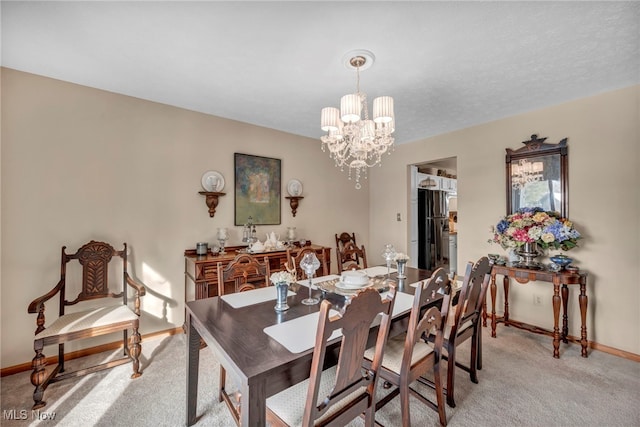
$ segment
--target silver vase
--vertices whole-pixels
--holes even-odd
[[[287,302],[289,284],[285,282],[277,283],[276,282],[275,286],[277,294],[276,302],[276,306],[274,308],[276,312],[281,312],[285,311],[289,309]]]
[[[530,243],[526,243],[518,250],[518,254],[520,255],[522,259],[518,266],[522,268],[528,268],[535,269],[540,268],[541,264],[535,260],[540,254],[535,241]]]
[[[405,268],[406,266],[406,262],[397,262],[397,278],[406,278]]]

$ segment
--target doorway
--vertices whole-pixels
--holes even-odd
[[[410,166],[411,172],[411,195],[409,235],[409,255],[411,259],[411,266],[431,270],[442,267],[448,272],[457,272],[457,157],[443,159],[419,163]]]

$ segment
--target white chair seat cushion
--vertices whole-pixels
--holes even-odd
[[[66,314],[57,319],[45,329],[35,336],[35,340],[63,334],[81,331],[87,329],[110,325],[116,323],[132,321],[139,317],[128,307],[124,305],[117,305],[119,306],[102,307],[85,311]]]
[[[290,426],[301,426],[303,419],[304,411],[307,399],[309,380],[307,379],[267,399],[267,407],[275,414]],[[318,396],[320,403],[330,393],[335,384],[336,366],[326,370],[322,373]],[[366,387],[361,387],[344,398],[339,402],[335,404],[321,417],[315,423],[324,420],[345,406],[360,394],[365,392]]]
[[[406,337],[406,334],[401,334],[387,340],[384,350],[382,365],[385,369],[399,374],[401,367]],[[413,350],[411,362],[412,366],[420,360],[433,352],[433,348],[421,340],[419,340],[415,345]],[[374,356],[375,349],[373,347],[365,351],[365,358],[372,361]]]

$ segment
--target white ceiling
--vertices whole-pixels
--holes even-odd
[[[108,2],[2,1],[2,66],[315,138],[320,137],[319,118],[323,106],[338,106],[340,96],[355,91],[355,73],[342,65],[342,55],[353,49],[368,49],[376,55],[375,65],[361,73],[361,87],[370,98],[388,94],[395,98],[397,143],[408,142],[516,114],[640,83],[640,2],[330,2],[326,1],[236,2]]]

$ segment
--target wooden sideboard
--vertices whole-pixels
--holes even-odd
[[[195,287],[195,300],[200,299],[217,296],[217,265],[220,261],[225,266],[236,257],[239,250],[243,250],[244,247],[227,247],[224,255],[214,254],[210,252],[206,255],[197,255],[195,249],[188,249],[184,251],[185,261],[185,301],[189,300],[189,295],[191,287]],[[271,272],[284,270],[287,257],[286,250],[275,251],[255,254],[253,255],[261,260],[266,256],[268,259]],[[315,245],[311,245],[307,247],[314,248],[318,255],[324,255],[330,272],[331,248]],[[295,255],[301,248],[295,246],[292,252]]]

